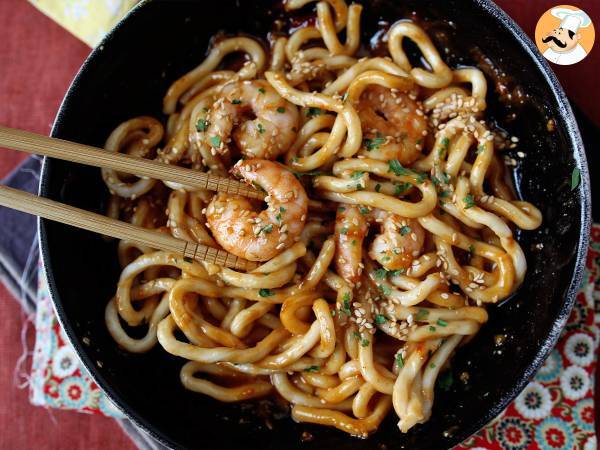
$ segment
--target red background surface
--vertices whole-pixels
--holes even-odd
[[[89,51],[87,47],[23,0],[0,0],[0,124],[45,134],[49,133],[55,114],[71,80]],[[0,329],[0,449],[73,449],[108,448],[128,449],[135,448],[112,419],[65,411],[47,410],[29,405],[27,389],[17,389],[14,371],[17,360],[21,354],[20,337],[25,318],[18,304],[0,284],[0,315],[3,319],[3,325]],[[596,124],[600,126],[600,106],[597,83],[600,66],[600,44],[596,43],[595,48],[584,61],[574,66],[553,66],[569,96]],[[542,0],[497,1],[521,26],[532,37],[537,19],[547,9],[560,3]],[[25,155],[3,149],[0,154],[0,178],[6,175]],[[600,2],[590,0],[570,3],[586,10],[596,25],[600,27]],[[33,347],[33,335],[29,332],[28,345]]]

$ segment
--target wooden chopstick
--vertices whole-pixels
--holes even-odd
[[[256,263],[240,258],[223,250],[210,247],[202,244],[185,241],[160,232],[140,227],[45,198],[4,186],[0,185],[0,205],[58,222],[116,238],[130,241],[143,246],[175,253],[185,259],[190,258],[195,260],[233,268],[240,270],[251,270],[257,267]]]
[[[179,183],[186,186],[239,195],[251,198],[264,199],[265,193],[257,190],[250,186],[236,180],[209,174],[156,161],[108,151],[90,146],[45,136],[25,131],[0,126],[0,146],[12,149],[96,167],[111,169],[143,177]]]

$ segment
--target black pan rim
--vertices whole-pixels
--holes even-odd
[[[544,78],[560,113],[558,120],[565,129],[578,168],[581,174],[581,181],[578,188],[581,208],[580,231],[576,259],[569,287],[561,308],[549,333],[542,343],[535,357],[520,378],[515,380],[513,389],[469,427],[464,428],[452,438],[452,446],[459,443],[485,426],[506,408],[509,403],[518,395],[534,375],[555,345],[566,323],[574,303],[577,290],[583,276],[591,226],[591,195],[589,173],[583,142],[571,107],[564,91],[548,62],[542,57],[535,45],[520,27],[498,6],[490,0],[472,0],[484,13],[489,15],[511,34]],[[143,430],[164,445],[173,448],[177,447],[175,443],[154,426],[128,407],[127,402],[117,393],[97,370],[94,361],[88,357],[81,342],[66,316],[56,285],[50,260],[48,238],[46,232],[46,219],[37,219],[43,270],[48,282],[51,299],[59,321],[78,356],[94,381],[125,416]],[[60,106],[51,131],[51,136],[58,134],[65,115],[65,106],[71,97],[77,95],[78,80],[91,64],[104,45],[110,41],[114,32],[127,24],[128,19],[153,0],[143,0],[126,15],[87,57],[72,82]],[[51,160],[44,158],[40,180],[40,196],[47,196],[49,192],[49,181],[51,173]]]

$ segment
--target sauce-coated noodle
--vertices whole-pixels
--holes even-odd
[[[402,433],[431,417],[436,379],[448,366],[455,349],[470,340],[489,319],[485,306],[508,297],[523,282],[526,272],[525,256],[513,234],[516,227],[532,231],[543,220],[536,206],[514,198],[499,151],[517,141],[485,122],[487,83],[480,69],[448,67],[422,27],[402,19],[387,31],[388,56],[359,57],[362,6],[337,0],[315,2],[315,21],[288,34],[273,34],[268,52],[259,41],[246,36],[220,39],[197,67],[174,82],[164,98],[165,125],[153,117],[137,117],[120,124],[106,141],[106,150],[158,160],[224,176],[234,176],[267,192],[265,203],[223,193],[215,193],[104,170],[102,175],[111,193],[108,214],[186,240],[220,248],[262,264],[250,273],[240,272],[123,242],[119,243],[119,261],[123,269],[114,297],[106,304],[105,319],[110,334],[121,347],[133,353],[147,352],[159,343],[164,350],[185,360],[179,378],[187,389],[228,403],[275,395],[290,403],[292,419],[335,427],[360,438],[372,434],[393,407]],[[414,41],[425,67],[414,67],[403,46],[404,40]],[[315,0],[288,0],[284,5],[289,12],[302,8]],[[228,54],[242,55],[246,63],[228,67]],[[132,327],[145,327],[143,333],[128,335]]]

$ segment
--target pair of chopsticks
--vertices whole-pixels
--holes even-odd
[[[265,194],[239,181],[200,172],[159,162],[108,151],[94,147],[0,126],[0,146],[11,149],[101,168],[111,169],[144,177],[179,183],[186,186],[239,195],[263,200]],[[185,258],[243,270],[249,270],[255,268],[257,264],[238,257],[223,250],[183,240],[158,232],[124,222],[5,186],[0,185],[0,205],[61,223],[120,239],[128,240],[140,245],[180,254]]]

